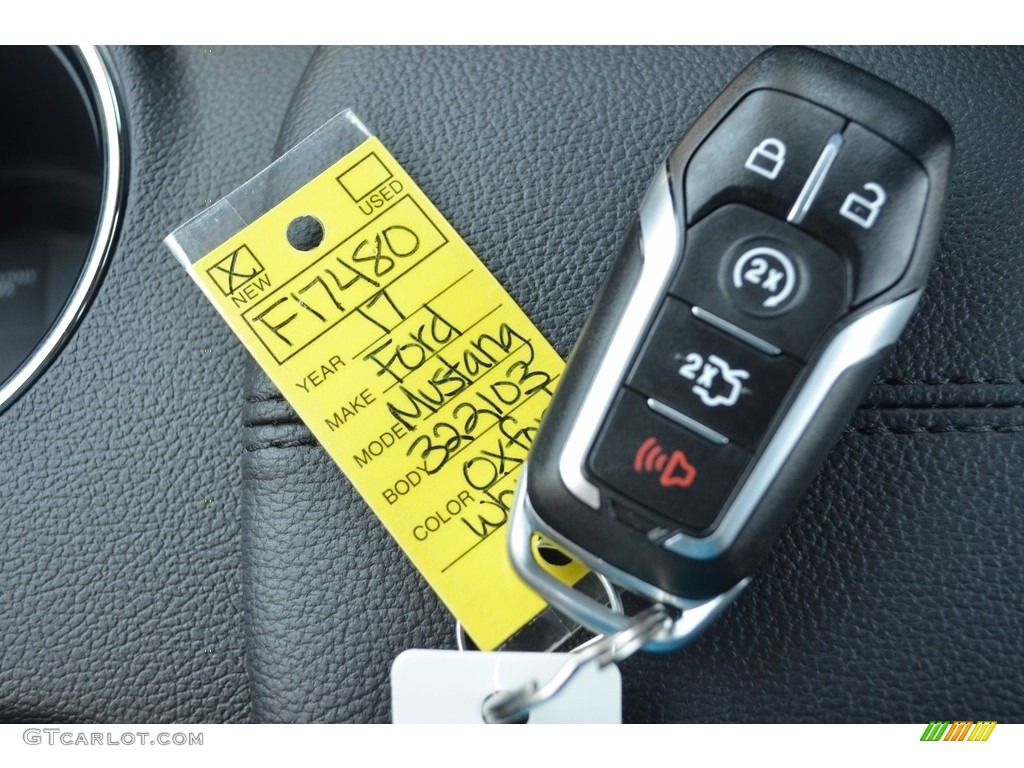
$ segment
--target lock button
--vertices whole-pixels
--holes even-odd
[[[725,203],[743,202],[783,219],[795,201],[829,137],[841,131],[845,122],[842,117],[796,97],[770,90],[758,90],[746,96],[712,132],[693,156],[686,173],[687,219],[692,224]]]
[[[770,137],[761,141],[751,152],[744,165],[745,169],[757,173],[771,181],[775,180],[784,166],[786,149],[784,142],[774,137]]]
[[[928,180],[922,168],[908,155],[889,142],[855,123],[851,123],[843,133],[843,144],[831,169],[800,226],[828,243],[852,264],[854,276],[854,306],[894,285],[909,265],[928,192]]]

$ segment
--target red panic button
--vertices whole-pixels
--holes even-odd
[[[697,477],[697,470],[689,461],[684,452],[677,450],[668,455],[658,443],[655,437],[650,437],[642,443],[634,458],[633,466],[636,473],[660,473],[659,482],[662,487],[668,488],[672,487],[689,488]]]
[[[716,444],[651,410],[645,396],[625,388],[617,395],[588,459],[588,471],[605,493],[611,493],[620,506],[627,506],[626,498],[631,499],[638,513],[648,512],[648,519],[665,527],[680,525],[695,533],[705,531],[713,526],[750,457],[750,453],[734,443]]]

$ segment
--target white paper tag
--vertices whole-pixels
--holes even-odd
[[[392,720],[398,724],[483,723],[482,705],[486,697],[498,690],[512,690],[532,680],[544,685],[568,659],[568,654],[512,652],[468,652],[425,650],[408,650],[398,656],[391,668]],[[581,723],[604,724],[621,723],[621,674],[613,663],[601,669],[591,664],[582,668],[555,697],[530,711],[529,723]]]

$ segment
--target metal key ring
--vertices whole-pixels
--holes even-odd
[[[484,722],[491,724],[524,723],[529,714],[530,710],[548,701],[558,694],[580,670],[589,665],[594,665],[600,669],[611,663],[624,660],[642,648],[647,641],[663,629],[672,620],[665,607],[659,604],[652,606],[634,617],[626,627],[612,634],[597,636],[569,654],[566,663],[542,686],[535,679],[515,689],[497,691],[486,698],[482,704],[481,713]]]

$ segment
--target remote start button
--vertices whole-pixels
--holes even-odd
[[[784,313],[795,301],[801,285],[800,271],[796,261],[781,248],[764,245],[740,248],[729,270],[726,289],[734,302],[744,311],[755,316],[774,316]]]

